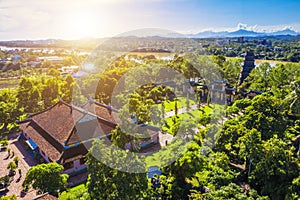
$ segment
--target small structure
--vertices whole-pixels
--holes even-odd
[[[61,72],[61,74],[74,74],[79,71],[79,66],[62,66],[64,67],[60,67],[62,68],[58,70],[62,71]]]
[[[226,99],[225,96],[225,88],[226,84],[225,81],[221,80],[213,80],[210,86],[210,102],[214,103],[218,103],[225,104]]]
[[[238,37],[238,43],[244,43],[244,37]]]
[[[155,145],[159,143],[159,138],[160,128],[147,124],[140,124],[142,125],[137,125],[137,133],[135,136],[136,138],[140,137],[138,140],[139,147],[135,146],[132,146],[132,144],[130,142],[125,145],[125,149],[136,149],[140,148],[140,150],[142,150],[147,148],[150,146]]]
[[[21,56],[17,55],[14,55],[12,58],[13,64],[15,65],[19,63],[20,63],[21,59]]]
[[[232,105],[236,97],[237,93],[237,92],[236,88],[232,88],[226,87],[225,89],[226,97],[226,101],[227,105]]]
[[[239,84],[240,86],[243,82],[249,75],[253,68],[254,70],[255,66],[255,57],[253,51],[249,50],[246,53],[244,60],[244,62],[241,73],[240,72]]]
[[[225,81],[221,80],[214,80],[209,84],[208,85],[202,80],[190,80],[190,84],[194,90],[197,95],[198,100],[200,100],[200,102],[206,102],[209,98],[210,102],[215,103],[231,105],[234,101],[237,94],[237,90],[236,89],[229,86]]]
[[[43,56],[45,57],[40,57],[36,60],[38,61],[42,61],[40,62],[47,61],[51,61],[52,64],[62,64],[63,62],[63,57],[55,56]]]

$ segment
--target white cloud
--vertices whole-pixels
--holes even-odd
[[[258,25],[249,26],[248,24],[240,23],[238,23],[237,28],[237,30],[241,30],[240,29],[244,30],[253,31],[257,31],[258,27]]]

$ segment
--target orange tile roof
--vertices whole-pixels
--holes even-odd
[[[96,113],[89,112],[87,108],[91,109],[91,107],[82,108],[76,107],[60,101],[53,106],[41,112],[31,115],[31,118],[20,123],[20,127],[38,146],[52,161],[58,161],[62,162],[67,159],[70,159],[70,155],[75,157],[83,153],[88,152],[77,145],[82,141],[89,140],[98,136],[102,136],[110,132],[115,128],[116,124],[114,120],[110,115],[109,109],[95,104]],[[68,149],[73,146],[72,151],[77,152],[75,155]]]
[[[25,133],[31,138],[46,155],[53,161],[57,161],[60,157],[63,150],[63,146],[59,146],[51,144],[48,139],[47,139],[42,135],[46,134],[41,132],[45,132],[44,131],[32,121],[31,121],[24,123],[20,124],[20,127],[23,131]]]

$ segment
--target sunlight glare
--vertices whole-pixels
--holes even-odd
[[[66,24],[66,34],[73,38],[78,38],[91,37],[95,36],[97,29],[96,31],[97,24],[95,24],[95,22],[100,23],[92,13],[72,13],[67,17]]]

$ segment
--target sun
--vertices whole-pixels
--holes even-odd
[[[67,16],[66,19],[65,23],[66,35],[73,38],[78,38],[91,37],[95,36],[97,29],[97,17],[96,17],[91,13],[82,13],[78,12],[76,13],[72,13]]]

